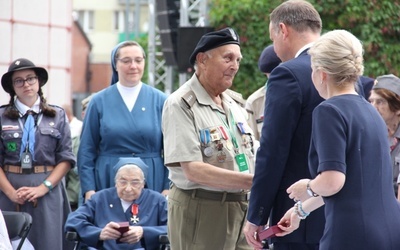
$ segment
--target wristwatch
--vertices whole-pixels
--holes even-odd
[[[51,192],[53,188],[53,186],[51,182],[47,180],[44,180],[43,183],[49,190]]]
[[[318,197],[319,195],[312,190],[310,186],[311,179],[307,184],[307,192],[310,197]]]

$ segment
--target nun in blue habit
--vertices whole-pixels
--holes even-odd
[[[108,188],[95,193],[89,200],[69,215],[65,227],[65,231],[73,231],[77,232],[83,243],[96,249],[139,249],[154,250],[159,249],[159,235],[167,235],[167,201],[163,195],[150,189],[144,188],[147,174],[148,174],[148,166],[139,158],[130,157],[132,158],[121,158],[112,170],[115,172],[115,187]],[[129,222],[129,231],[122,234],[118,231],[119,226],[119,222]]]
[[[141,81],[145,67],[145,53],[143,49],[136,41],[126,41],[117,45],[112,51],[111,60],[113,74],[110,86],[95,94],[89,103],[84,119],[78,156],[78,162],[82,193],[87,198],[97,191],[114,186],[113,167],[120,157],[140,157],[149,168],[147,182],[148,188],[166,195],[169,188],[168,171],[163,162],[163,141],[161,127],[162,108],[167,96],[159,90],[146,84]]]

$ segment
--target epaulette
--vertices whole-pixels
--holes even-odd
[[[253,115],[254,115],[254,112],[252,110],[248,109],[246,109],[247,112]]]
[[[195,94],[191,89],[190,91],[189,91],[181,97],[183,101],[189,109],[193,106],[197,99],[196,95]]]
[[[55,104],[47,104],[49,107],[56,108],[64,110],[62,107]]]
[[[242,94],[241,94],[238,92],[233,91],[233,90],[228,89],[224,92],[229,96],[242,107],[244,108],[245,106],[246,101],[247,100],[243,99]]]

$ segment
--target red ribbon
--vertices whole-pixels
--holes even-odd
[[[131,210],[132,214],[137,216],[138,215],[139,205],[137,204],[132,204]]]
[[[224,127],[223,126],[219,126],[219,129],[224,140],[227,140],[228,138],[227,134]]]

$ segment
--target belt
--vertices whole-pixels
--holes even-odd
[[[35,166],[29,169],[23,169],[19,166],[11,165],[5,165],[3,168],[4,171],[7,172],[21,174],[25,174],[40,173],[44,173],[53,171],[55,167],[53,166],[42,166],[44,165],[39,166]]]
[[[243,192],[237,193],[220,192],[201,189],[184,190],[174,186],[174,187],[183,192],[189,195],[193,198],[198,198],[210,200],[232,202],[244,201],[248,201],[248,193]]]

